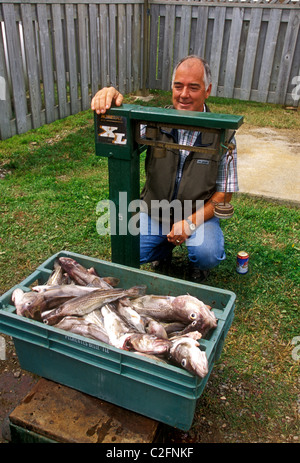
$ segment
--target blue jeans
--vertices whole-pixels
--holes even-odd
[[[214,217],[207,221],[199,227],[195,231],[186,242],[188,253],[188,257],[193,266],[202,270],[207,270],[217,266],[220,262],[226,258],[224,247],[224,237],[219,222],[218,218]],[[157,260],[161,260],[170,256],[174,248],[173,244],[168,242],[166,234],[162,234],[162,225],[141,211],[140,216],[140,263],[152,262]]]

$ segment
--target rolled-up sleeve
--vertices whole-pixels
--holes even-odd
[[[225,192],[226,178],[228,169],[228,175],[227,192],[230,193],[238,192],[239,190],[238,182],[237,165],[237,154],[236,141],[233,137],[232,143],[236,146],[232,151],[233,158],[230,163],[227,158],[228,152],[225,152],[220,161],[218,172],[218,175],[216,183],[216,190],[219,192]]]

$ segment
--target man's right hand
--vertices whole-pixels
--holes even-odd
[[[123,99],[123,95],[117,90],[113,87],[104,87],[96,93],[91,102],[91,109],[95,111],[98,114],[103,114],[113,105],[117,106],[121,106]]]

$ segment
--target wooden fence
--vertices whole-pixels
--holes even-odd
[[[173,65],[186,54],[198,54],[207,59],[211,65],[213,79],[213,95],[265,102],[270,102],[297,106],[300,102],[296,90],[300,80],[300,44],[299,30],[300,16],[299,0],[190,0],[46,0],[0,0],[0,138],[4,139],[89,108],[91,96],[103,85],[114,85],[122,92],[134,92],[144,87],[159,89],[169,89]]]

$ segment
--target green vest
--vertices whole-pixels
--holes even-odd
[[[185,213],[182,207],[182,218],[186,217],[196,210],[196,200],[202,200],[205,202],[216,192],[216,184],[220,155],[218,151],[216,154],[210,154],[192,151],[192,147],[190,147],[190,152],[185,161],[183,168],[182,175],[177,194],[177,198],[183,207],[185,199],[189,204]],[[162,158],[156,158],[153,154],[153,147],[148,147],[145,164],[146,176],[146,182],[141,194],[141,198],[146,204],[148,214],[158,216],[157,203],[163,200],[166,204],[160,203],[159,209],[168,208],[173,198],[176,176],[180,153],[178,149],[167,148],[166,152],[166,156]],[[206,132],[199,134],[194,146],[215,147],[218,141],[218,135]],[[162,128],[159,135],[159,140],[171,143],[177,143],[178,131],[173,129],[166,129]],[[173,211],[171,207],[170,216],[172,217]]]

